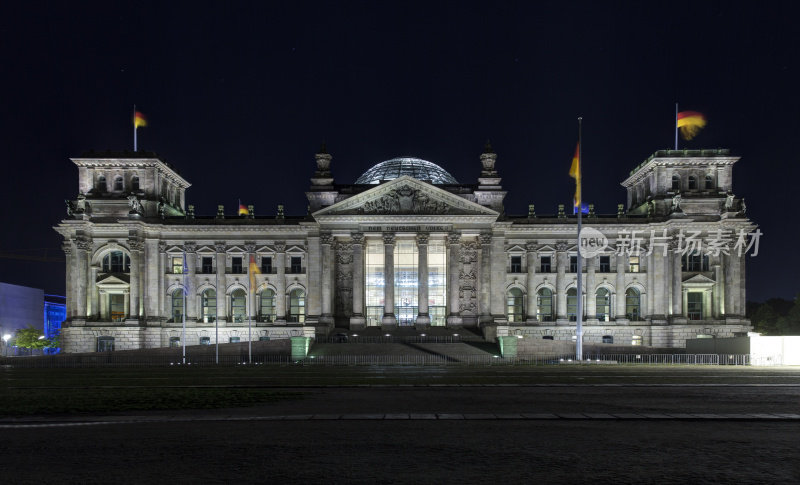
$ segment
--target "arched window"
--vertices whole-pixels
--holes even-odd
[[[524,321],[523,294],[521,290],[517,288],[511,288],[507,294],[507,317],[509,322],[520,322]]]
[[[182,288],[178,288],[172,292],[172,322],[180,322],[183,320],[184,310],[184,292]]]
[[[697,178],[693,175],[688,177],[688,189],[691,190],[697,190],[698,188]]]
[[[290,292],[289,299],[289,321],[296,322],[305,322],[305,292],[301,289],[295,289]]]
[[[567,292],[567,312],[569,321],[577,321],[577,303],[578,305],[577,288],[570,288]]]
[[[630,288],[625,291],[626,305],[626,317],[630,320],[641,320],[640,293],[636,288]]]
[[[537,294],[537,316],[540,321],[553,321],[553,310],[552,291],[547,288],[541,288]]]
[[[268,288],[261,292],[259,317],[260,315],[260,321],[267,322],[271,322],[275,321],[276,314],[275,299],[275,292]]]
[[[608,289],[604,288],[598,288],[596,292],[596,316],[599,321],[610,321],[610,293]]]
[[[207,289],[202,294],[201,302],[202,306],[202,314],[203,322],[208,323],[215,322],[217,313],[216,296],[216,291],[213,289]]]
[[[712,175],[711,176],[710,174],[705,176],[705,189],[709,190],[714,188],[714,181]]]
[[[247,315],[246,308],[246,295],[244,289],[236,289],[231,294],[231,313],[232,321],[236,323],[241,323],[245,321]]]
[[[131,191],[136,192],[140,191],[139,182],[139,177],[137,176],[133,176],[131,180]]]
[[[98,177],[97,182],[97,190],[101,192],[106,192],[107,190],[107,185],[105,176],[100,176]]]
[[[121,251],[112,251],[105,255],[102,261],[102,271],[105,273],[130,273],[130,260],[129,256]]]
[[[676,174],[672,176],[672,190],[675,191],[680,191],[681,189],[681,180],[679,175]]]
[[[121,176],[117,176],[114,180],[114,191],[122,191],[123,189],[123,179]]]

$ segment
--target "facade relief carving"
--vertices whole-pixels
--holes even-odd
[[[376,200],[366,202],[363,206],[356,208],[356,212],[360,214],[427,214],[431,215],[452,214],[454,208],[444,202],[433,199],[427,194],[421,190],[405,185],[393,189]]]
[[[459,272],[459,307],[461,315],[466,316],[477,315],[478,311],[477,286],[478,274],[477,261],[478,263],[478,242],[474,241],[464,241],[461,246],[459,254],[460,269]]]
[[[353,244],[340,242],[335,245],[335,283],[334,312],[337,316],[348,317],[352,316],[352,312],[353,258]]]

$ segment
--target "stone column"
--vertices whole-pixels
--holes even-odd
[[[158,246],[158,255],[157,262],[158,266],[157,271],[158,288],[157,303],[158,314],[162,319],[162,321],[171,318],[171,311],[166,307],[168,299],[165,294],[166,292],[165,284],[166,274],[166,241],[159,241]]]
[[[139,300],[140,296],[140,264],[141,252],[143,245],[141,241],[137,239],[129,239],[128,243],[130,250],[130,264],[129,299],[128,316],[132,319],[138,319],[140,306]]]
[[[74,271],[74,252],[72,248],[72,244],[69,240],[65,240],[62,244],[62,249],[65,255],[66,279],[65,283],[66,303],[67,318],[70,319],[75,316],[75,306],[74,281],[76,274]]]
[[[351,233],[353,257],[353,272],[352,295],[353,300],[352,304],[353,310],[353,314],[350,319],[350,329],[360,329],[365,327],[366,323],[366,319],[364,315],[364,251],[363,247],[364,237],[363,233]]]
[[[507,266],[507,254],[505,251],[505,239],[504,235],[495,233],[492,238],[491,261],[491,312],[493,316],[493,320],[503,322],[507,321],[506,308],[506,299],[505,290]]]
[[[320,237],[317,235],[309,235],[307,238],[307,257],[306,272],[308,280],[306,295],[306,322],[312,323],[318,321],[321,314],[321,302],[323,273],[322,268],[322,251],[320,245]]]
[[[79,319],[85,319],[87,315],[87,288],[89,285],[88,277],[89,279],[88,268],[89,264],[88,257],[88,253],[92,248],[91,239],[80,237],[75,242],[77,247],[76,256],[76,273],[75,278],[76,294],[75,317]]]
[[[276,272],[276,280],[275,284],[276,288],[276,322],[280,322],[285,323],[287,319],[286,302],[287,303],[285,269],[286,257],[285,252],[286,246],[285,242],[276,242],[274,246],[275,250],[275,259],[274,263]]]
[[[246,257],[243,264],[248,276],[248,287],[246,300],[247,302],[247,318],[255,322],[257,321],[256,291],[258,283],[255,275],[251,276],[249,267],[251,258],[255,261],[255,254],[256,246],[254,242],[246,242],[244,246],[246,253]],[[251,288],[251,280],[253,284]]]
[[[186,305],[186,319],[194,321],[198,318],[198,312],[196,274],[197,258],[195,242],[184,242],[184,250],[186,253],[186,262],[187,266],[186,273],[186,284],[187,288]]]
[[[616,256],[616,260],[615,305],[614,315],[616,320],[625,320],[626,318],[625,310],[626,306],[625,301],[625,276],[627,259],[627,255],[623,253],[618,253]]]
[[[100,268],[96,265],[89,263],[89,280],[88,284],[89,298],[89,315],[95,319],[98,317],[99,291],[96,284],[99,271]]]
[[[652,294],[653,307],[650,313],[655,318],[661,320],[665,320],[668,312],[668,290],[670,286],[668,276],[667,265],[667,261],[662,248],[652,248],[651,260],[653,264],[652,273],[652,285],[647,292]]]
[[[160,242],[156,239],[146,239],[144,256],[145,266],[145,292],[142,296],[145,303],[145,317],[152,323],[157,323],[159,314],[158,297],[157,293],[159,289],[158,279],[160,275],[163,281],[163,272],[159,271],[158,263],[159,259],[158,246]]]
[[[536,241],[526,243],[527,272],[526,281],[527,296],[526,307],[526,322],[535,322],[537,319],[537,307],[535,283],[536,266],[537,258],[536,252],[538,245]]]
[[[491,261],[492,235],[490,232],[480,233],[479,239],[481,247],[481,262],[480,285],[480,323],[493,322],[491,308]]]
[[[100,303],[99,314],[98,316],[102,319],[110,319],[109,299],[109,295],[104,291],[100,291]]]
[[[670,255],[672,259],[672,310],[673,318],[683,318],[682,274],[681,259],[681,254],[673,250],[677,247],[677,240],[672,244],[670,246]]]
[[[383,233],[384,247],[384,273],[385,277],[384,296],[385,303],[384,306],[384,314],[382,320],[382,325],[387,326],[393,326],[398,323],[394,314],[394,257],[395,233]]]
[[[416,321],[416,325],[429,325],[431,321],[429,313],[429,282],[428,259],[428,250],[429,234],[425,233],[419,233],[416,238],[418,253],[418,314]]]
[[[333,288],[333,274],[334,270],[333,266],[334,260],[332,245],[334,241],[333,236],[329,233],[320,234],[320,241],[322,256],[321,296],[321,314],[318,322],[325,324],[333,324],[332,308]]]
[[[215,242],[216,258],[216,279],[217,283],[216,294],[216,304],[217,322],[220,324],[225,323],[227,318],[226,291],[227,287],[226,274],[226,246],[224,242]]]
[[[714,264],[713,267],[715,281],[711,301],[712,308],[710,313],[713,319],[717,319],[721,317],[720,313],[721,307],[720,302],[724,301],[719,297],[723,294],[722,287],[723,289],[722,276],[722,268],[720,264]]]
[[[557,320],[567,320],[567,307],[565,283],[566,279],[565,273],[569,263],[568,259],[567,246],[566,242],[561,241],[556,244],[556,267],[557,271],[556,280],[556,298]]]
[[[598,261],[598,256],[593,256],[593,257],[585,259],[586,269],[585,294],[585,314],[587,320],[597,320],[596,297],[596,268]]]
[[[459,279],[460,274],[459,269],[460,243],[461,236],[457,233],[450,233],[447,238],[448,246],[448,300],[450,309],[447,321],[447,325],[458,325],[463,323],[460,316],[459,293],[460,284]]]

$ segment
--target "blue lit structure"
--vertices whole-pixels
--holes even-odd
[[[60,333],[62,322],[66,320],[66,299],[64,296],[44,294],[44,334],[46,338],[51,339],[57,337]],[[60,348],[49,348],[44,350],[48,354],[60,353]]]

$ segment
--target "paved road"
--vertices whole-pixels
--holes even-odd
[[[302,387],[300,399],[241,409],[144,413],[132,415],[27,418],[25,424],[74,424],[66,427],[3,428],[2,460],[19,471],[9,483],[258,483],[529,483],[535,481],[554,483],[800,483],[800,420],[800,384],[786,383],[731,385],[580,384],[485,386],[434,386]],[[440,419],[386,419],[387,415],[433,415]],[[108,420],[120,420],[114,424],[73,425]],[[785,415],[782,421],[765,415]],[[617,419],[601,419],[604,413]]]

